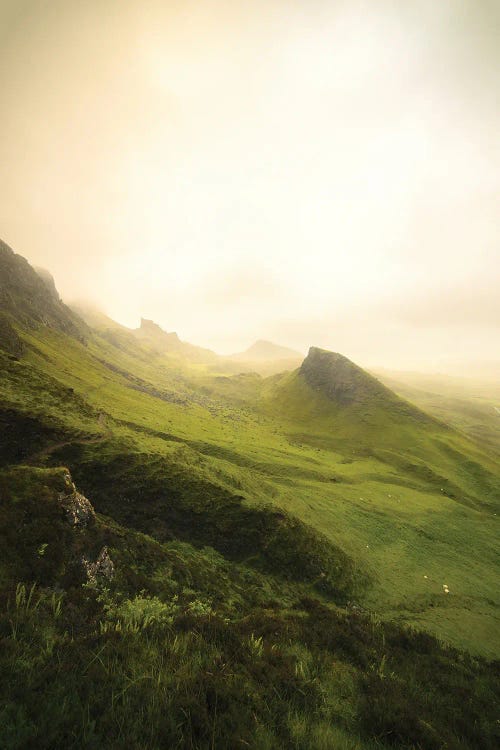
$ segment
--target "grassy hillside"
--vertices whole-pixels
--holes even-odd
[[[496,740],[494,668],[485,662],[443,647],[434,638],[378,622],[373,616],[346,612],[308,596],[307,590],[227,560],[209,547],[199,549],[176,540],[160,543],[97,513],[76,490],[66,469],[43,470],[22,465],[0,472],[1,505],[0,528],[8,543],[0,549],[1,592],[0,630],[5,645],[0,656],[2,672],[10,676],[0,689],[0,743],[3,748],[36,747],[120,748],[169,747],[339,748],[369,750],[386,746],[438,748],[494,748]],[[456,714],[452,710],[459,695],[468,712]],[[78,501],[85,512],[73,513]]]
[[[383,372],[380,376],[383,381],[398,394],[414,403],[421,408],[431,413],[488,447],[488,449],[500,456],[500,383],[498,379],[455,377],[443,375],[426,375],[418,373],[389,373]]]
[[[429,748],[494,748],[496,725],[493,716],[496,667],[482,659],[499,656],[497,513],[500,495],[499,465],[487,441],[479,442],[409,403],[342,356],[313,348],[299,370],[266,377],[232,373],[230,364],[207,362],[157,344],[164,335],[138,336],[120,326],[87,327],[52,295],[52,320],[43,323],[36,303],[27,318],[19,314],[18,296],[3,294],[9,326],[8,343],[0,339],[0,522],[6,542],[0,555],[0,593],[3,603],[4,669],[13,676],[17,699],[3,695],[0,747],[124,747],[144,747],[367,748],[386,746]],[[95,508],[84,527],[67,522],[78,506],[72,480]],[[39,690],[51,686],[42,701]]]
[[[39,418],[45,429],[76,434],[85,431],[86,450],[101,455],[101,446],[93,441],[106,437],[118,442],[121,450],[170,457],[179,470],[200,475],[210,483],[244,499],[245,505],[273,504],[316,529],[348,555],[372,582],[360,602],[380,612],[423,627],[455,644],[492,656],[499,652],[497,608],[495,601],[498,474],[494,458],[465,437],[393,396],[378,407],[374,401],[341,406],[309,386],[300,372],[270,379],[208,376],[186,366],[182,370],[160,355],[154,357],[135,348],[117,348],[100,336],[93,336],[86,346],[55,331],[41,330],[23,334],[28,349],[21,361],[6,360],[2,382],[2,404],[27,419]],[[59,460],[57,452],[36,456],[32,457],[41,465]],[[76,459],[70,468],[85,482]],[[448,583],[451,594],[443,595],[443,584]],[[59,447],[60,460],[66,460],[66,453]],[[23,438],[24,457],[28,449]]]

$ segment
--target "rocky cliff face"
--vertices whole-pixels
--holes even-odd
[[[162,350],[177,350],[181,348],[182,344],[176,332],[166,332],[157,324],[151,320],[141,318],[141,323],[139,328],[134,331],[135,335],[139,338],[147,341]]]
[[[33,327],[40,325],[46,325],[67,334],[83,340],[87,331],[86,324],[65,305],[61,302],[52,278],[46,271],[44,279],[37,273],[23,257],[14,253],[10,247],[0,240],[0,313],[11,321],[15,321],[16,326]]]
[[[137,338],[160,353],[172,353],[177,354],[191,361],[199,362],[212,363],[216,362],[219,358],[215,353],[207,349],[190,344],[181,340],[175,332],[168,332],[164,330],[152,320],[141,318],[141,324],[139,328],[134,330],[133,333]]]
[[[59,302],[61,301],[55,283],[54,279],[50,272],[43,268],[37,267],[33,267],[35,271],[44,283],[50,295],[55,301]]]

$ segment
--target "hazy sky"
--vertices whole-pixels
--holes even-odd
[[[364,364],[406,367],[434,367],[449,360],[499,359],[500,308],[500,2],[496,0],[177,0],[0,0],[0,237],[35,264],[49,268],[65,301],[87,298],[120,322],[136,327],[140,316],[152,318],[185,339],[226,352],[241,349],[262,336],[305,351],[311,343],[340,351]]]

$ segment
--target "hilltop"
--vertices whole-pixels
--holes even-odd
[[[265,375],[270,375],[285,371],[292,370],[299,366],[303,358],[300,353],[292,349],[264,340],[258,340],[252,344],[249,348],[242,352],[228,355],[224,358],[226,362],[235,364],[241,370],[253,371]]]
[[[249,348],[242,352],[229,355],[229,359],[251,362],[261,361],[302,360],[302,355],[298,352],[290,348],[282,346],[266,340],[258,340],[252,344]]]
[[[303,362],[299,371],[311,388],[321,392],[339,406],[373,404],[381,405],[388,408],[396,402],[400,401],[393,392],[373,376],[341,354],[327,351],[315,347],[311,347],[307,356]]]

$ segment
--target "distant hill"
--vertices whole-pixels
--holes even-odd
[[[168,332],[161,328],[158,324],[151,320],[141,318],[140,327],[132,331],[136,338],[152,347],[158,352],[176,354],[190,361],[208,364],[212,364],[218,360],[218,355],[210,350],[182,341],[176,332]]]
[[[141,318],[140,327],[133,330],[134,335],[139,338],[146,341],[162,350],[173,351],[179,351],[184,347],[176,332],[168,332],[164,330],[152,320]]]
[[[163,354],[169,354],[184,358],[189,361],[207,364],[215,364],[218,360],[219,356],[210,350],[182,341],[176,332],[167,332],[152,320],[141,318],[139,327],[134,330],[118,323],[98,309],[83,303],[72,304],[72,309],[90,326],[116,346],[122,348],[133,341],[157,352]]]
[[[417,417],[420,421],[432,419],[426,414],[402,399],[375,377],[342,355],[312,346],[299,371],[311,388],[319,391],[338,406],[347,406],[352,405],[385,408],[389,414],[395,406],[398,410],[398,414],[405,410],[407,416]]]
[[[282,346],[266,340],[258,340],[245,351],[226,356],[225,355],[224,360],[241,371],[253,371],[265,376],[276,374],[282,372],[293,370],[299,366],[303,358],[302,354],[290,348]]]
[[[449,433],[449,427],[428,413],[396,394],[372,375],[342,355],[315,347],[311,347],[307,356],[297,370],[279,377],[267,391],[268,404],[274,403],[275,412],[285,413],[314,427],[316,434],[327,428],[333,442],[357,443],[358,447],[367,446],[371,452],[394,447],[401,448],[407,440],[409,450],[416,450],[414,443],[421,449],[425,442],[416,436],[428,432]]]
[[[500,455],[500,379],[461,377],[437,374],[406,372],[392,372],[387,370],[377,372],[378,377],[397,394],[436,416],[454,427],[486,445]]]
[[[229,359],[238,361],[253,362],[257,362],[270,361],[274,362],[282,360],[297,360],[301,361],[304,357],[299,352],[287,347],[282,346],[266,340],[258,340],[247,349],[245,351],[229,355]]]

